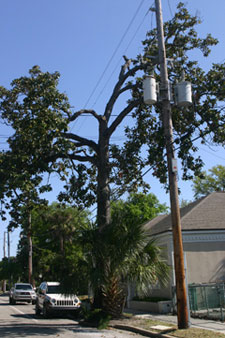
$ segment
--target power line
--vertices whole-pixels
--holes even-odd
[[[225,57],[223,60],[218,63],[221,64],[225,61]]]
[[[134,14],[123,35],[113,53],[106,66],[98,80],[88,99],[85,104],[83,109],[85,109],[100,83],[106,72],[114,57],[122,43],[131,26],[137,15],[145,0],[142,0]],[[72,131],[72,130],[75,125],[76,121],[75,122],[72,127],[71,125],[70,131]]]
[[[137,9],[135,13],[130,22],[118,44],[113,53],[105,68],[98,81],[91,94],[86,102],[85,106],[83,107],[85,108],[89,102],[95,91],[103,77],[105,73],[112,61],[115,55],[123,41],[132,24],[138,13],[141,7],[145,0],[142,0]]]
[[[213,153],[214,152],[211,152],[201,147],[200,149],[205,152],[217,158],[221,159],[225,161],[225,158],[222,157]]]
[[[103,87],[101,91],[97,97],[92,107],[93,108],[99,99],[103,92],[107,86],[112,77],[119,65],[122,59],[122,56],[117,63],[115,67],[111,73],[108,79]],[[128,49],[133,41],[139,30],[143,24],[146,17],[149,12],[149,8],[148,10],[144,16],[141,22],[137,28],[135,32],[127,46],[124,51],[123,54],[125,54]]]
[[[170,13],[172,18],[173,18],[174,15],[171,8],[170,1],[171,0],[167,0]]]

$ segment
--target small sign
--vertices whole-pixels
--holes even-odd
[[[151,326],[151,329],[153,329],[161,331],[169,330],[172,328],[167,326],[161,325],[154,325],[156,326]]]
[[[177,159],[174,159],[173,157],[172,162],[172,171],[173,173],[177,173],[178,172]]]

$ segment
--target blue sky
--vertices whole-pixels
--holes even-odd
[[[155,27],[155,14],[147,11],[155,2],[151,0],[39,0],[0,0],[0,37],[1,45],[0,68],[0,84],[8,88],[13,79],[28,74],[28,70],[34,65],[39,65],[43,71],[59,71],[61,75],[59,89],[67,93],[71,104],[77,110],[84,108],[91,108],[101,113],[115,83],[121,65],[123,61],[122,55],[133,57],[142,52],[141,42],[145,37],[147,30]],[[197,29],[201,36],[210,33],[219,40],[218,46],[214,47],[209,58],[203,59],[200,55],[195,54],[200,64],[206,70],[210,69],[212,63],[222,62],[225,58],[225,41],[224,26],[225,0],[219,0],[215,2],[207,0],[190,0],[185,3],[192,14],[198,14],[203,22]],[[212,147],[208,148],[200,146],[199,153],[204,160],[206,170],[217,164],[225,165],[225,150],[220,147]],[[73,131],[83,136],[96,138],[97,133],[92,119],[84,118],[72,126]],[[146,178],[152,187],[152,192],[156,194],[160,201],[169,204],[169,198],[157,180],[152,179],[151,172]],[[163,16],[164,20],[170,19],[175,11],[178,0],[162,0]],[[185,183],[179,179],[178,184],[181,191],[181,198],[188,200],[194,199],[191,187],[191,182]],[[0,149],[6,149],[6,137],[10,135],[10,130],[1,124],[0,141]],[[14,231],[11,235],[11,254],[15,255],[18,236],[18,231]],[[2,256],[3,236],[7,222],[1,222],[0,241],[0,260]],[[55,200],[60,186],[55,177],[54,182],[54,190],[49,196],[50,201]],[[123,129],[119,128],[114,138],[115,142],[122,142],[124,138]]]

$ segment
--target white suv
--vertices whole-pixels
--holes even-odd
[[[10,289],[9,296],[9,303],[12,304],[16,304],[16,302],[26,302],[30,303],[35,304],[36,300],[36,294],[31,284],[27,283],[17,283]]]
[[[75,295],[67,295],[63,293],[60,287],[60,283],[56,282],[42,282],[37,291],[37,297],[35,309],[35,313],[38,315],[42,312],[43,316],[47,318],[51,314],[58,312],[73,311],[78,312],[80,308],[81,304],[79,298]]]

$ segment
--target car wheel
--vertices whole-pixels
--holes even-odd
[[[33,305],[37,302],[35,300],[32,300],[32,305]]]
[[[45,304],[43,306],[43,311],[42,311],[44,319],[45,318],[49,318],[49,312]]]
[[[38,305],[38,303],[36,303],[35,309],[35,313],[36,315],[40,315],[41,311]]]
[[[16,302],[13,298],[11,299],[12,303],[11,304],[15,305],[16,303]]]
[[[12,304],[12,299],[13,298],[9,297],[9,304]]]

